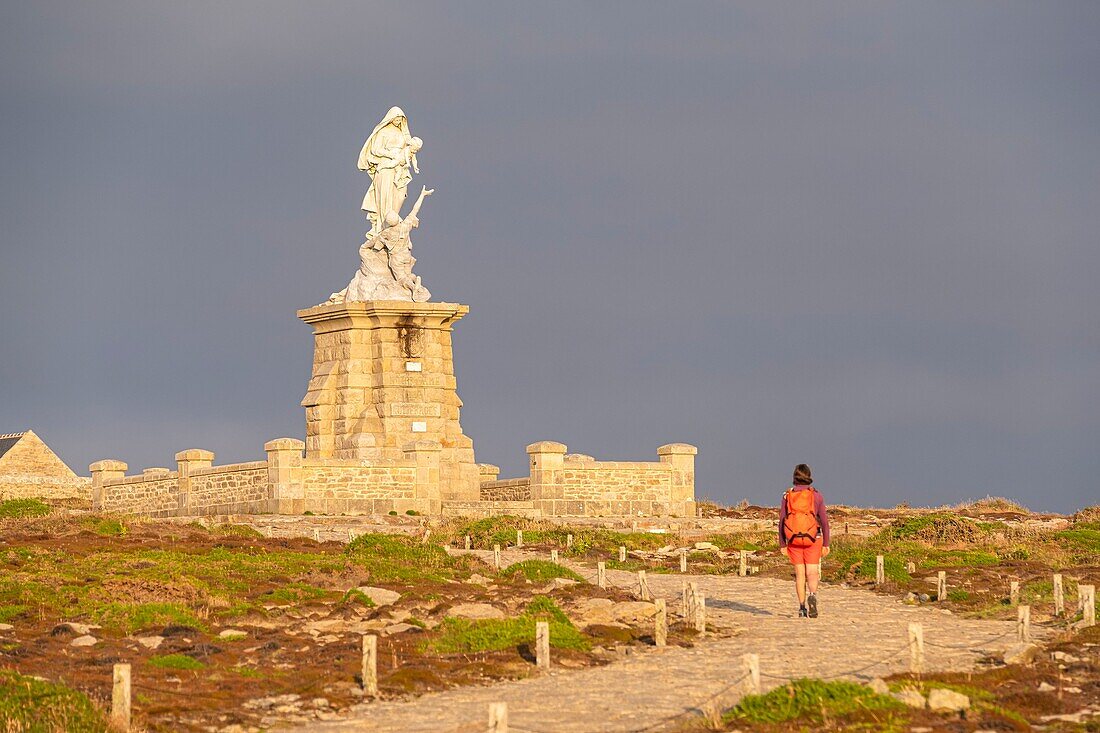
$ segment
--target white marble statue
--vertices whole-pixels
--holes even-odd
[[[392,211],[399,216],[406,197],[408,185],[414,172],[419,173],[416,156],[423,143],[419,138],[410,135],[406,114],[397,106],[390,109],[368,137],[361,151],[358,162],[358,169],[369,172],[372,182],[363,200],[362,208],[371,224],[371,228],[367,235],[368,239],[381,232],[386,217]]]
[[[419,225],[418,213],[425,198],[433,193],[432,189],[424,188],[408,215],[403,220],[393,209],[387,214],[381,232],[368,238],[360,248],[360,267],[346,289],[332,295],[329,302],[355,302],[377,300],[400,300],[418,302],[427,302],[431,294],[421,283],[420,277],[413,275],[412,268],[416,261],[412,254],[411,231]]]

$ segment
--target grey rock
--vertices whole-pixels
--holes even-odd
[[[93,646],[98,643],[98,640],[94,637],[90,635],[83,635],[73,639],[70,643],[71,646],[78,647],[88,647]]]
[[[929,602],[931,600],[931,596],[926,593],[921,593],[918,597],[921,603]]]
[[[890,691],[888,685],[880,678],[876,678],[867,683],[867,687],[877,694],[884,695],[888,695]]]
[[[1003,654],[1003,662],[1007,665],[1026,665],[1031,663],[1038,655],[1042,651],[1038,645],[1027,642],[1020,642],[1009,647]]]
[[[146,636],[144,637],[136,637],[135,640],[144,647],[150,649],[157,649],[163,642],[165,637],[161,636]]]
[[[911,687],[907,687],[891,694],[893,697],[908,706],[913,708],[922,709],[926,707],[926,701],[923,695],[917,690]]]
[[[391,605],[401,598],[400,593],[387,589],[368,586],[361,586],[356,589],[371,599],[376,606],[380,606]]]
[[[970,706],[970,701],[969,697],[955,691],[942,688],[935,688],[929,692],[927,703],[930,710],[937,712],[941,712],[956,713],[966,711]]]

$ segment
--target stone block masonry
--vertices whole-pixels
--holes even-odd
[[[277,514],[380,514],[413,510],[425,515],[442,513],[439,442],[422,440],[407,443],[400,459],[303,459],[304,442],[286,437],[266,443],[267,460],[214,466],[214,453],[196,448],[176,453],[177,470],[147,469],[140,475],[126,476],[127,464],[112,459],[91,464],[93,508],[99,511],[156,517],[270,513]]]
[[[89,478],[77,476],[32,430],[27,431],[0,435],[0,500],[26,498],[55,499],[88,499],[90,492]]]
[[[527,446],[531,475],[515,479],[484,481],[481,485],[482,502],[530,502],[536,514],[543,516],[660,516],[693,517],[696,513],[694,489],[694,465],[697,448],[681,442],[658,447],[658,462],[597,461],[590,456],[579,454],[566,455],[566,445],[551,441],[543,441]]]

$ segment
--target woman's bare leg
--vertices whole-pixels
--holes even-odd
[[[804,605],[806,601],[807,566],[803,564],[794,564],[795,574],[796,592],[800,605]]]
[[[805,578],[808,591],[811,594],[815,594],[817,589],[820,577],[820,564],[810,564],[803,566],[805,569]]]

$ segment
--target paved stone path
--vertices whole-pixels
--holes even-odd
[[[908,669],[907,623],[921,622],[926,645],[926,670],[968,669],[984,654],[998,653],[1015,642],[1014,622],[965,620],[937,608],[903,605],[899,600],[863,590],[824,585],[819,590],[822,617],[815,620],[797,618],[792,582],[758,577],[647,574],[652,593],[667,600],[670,616],[678,618],[682,580],[694,581],[707,599],[707,623],[739,632],[732,638],[704,639],[693,648],[651,647],[606,666],[572,671],[558,670],[542,676],[479,687],[462,687],[409,699],[368,703],[356,707],[347,721],[309,724],[309,730],[325,733],[356,731],[400,731],[404,733],[452,733],[486,731],[490,702],[507,702],[511,733],[567,733],[651,731],[674,729],[716,695],[718,704],[728,707],[741,696],[740,685],[724,690],[742,676],[742,654],[759,653],[763,689],[770,689],[796,677],[841,678],[863,681]],[[636,573],[608,570],[609,583],[636,590]],[[502,554],[505,564],[535,556],[510,549]],[[595,583],[595,568],[569,563],[576,570]],[[472,552],[492,562],[491,552]]]

